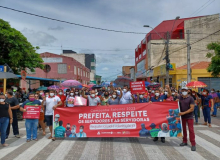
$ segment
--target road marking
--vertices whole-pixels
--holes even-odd
[[[204,134],[217,141],[220,142],[220,135],[208,130],[197,130],[200,132]]]
[[[21,154],[17,156],[14,160],[18,160],[31,159],[35,156],[46,146],[52,141],[49,139],[45,136],[45,137],[41,139],[34,144],[29,148]]]
[[[151,138],[147,138],[147,140],[146,142],[146,138],[139,138],[139,141],[143,148],[148,158],[148,159],[157,160],[157,159],[164,160],[168,160],[167,158],[155,143],[156,142],[153,142]]]
[[[114,159],[117,160],[125,159],[128,160],[132,160],[136,159],[135,156],[135,154],[132,148],[131,144],[129,140],[129,138],[121,137],[119,138],[114,138],[113,141],[113,149]]]
[[[200,137],[196,135],[195,137],[196,141],[196,143],[206,150],[210,152],[212,154],[218,157],[220,157],[220,151],[219,153],[220,149],[218,146],[217,146],[211,143]]]
[[[73,146],[75,142],[75,140],[63,140],[59,145],[50,155],[47,159],[48,160],[60,160],[64,159],[67,154],[68,154],[70,150]]]
[[[207,127],[207,129],[210,128],[206,125],[194,125],[194,128],[198,128],[196,127],[200,128],[199,127],[203,128]],[[220,127],[220,126],[213,124],[212,123],[212,127],[216,128],[219,127]]]
[[[89,138],[89,139],[86,144],[85,149],[84,148],[81,158],[80,156],[80,160],[93,159],[98,159],[99,151],[100,150],[101,138]]]
[[[165,141],[167,141],[172,145],[174,149],[178,151],[185,159],[190,160],[194,159],[205,160],[205,158],[201,156],[201,155],[196,152],[192,152],[191,149],[191,147],[187,146],[182,147],[178,145],[181,143],[181,140],[180,140],[176,138],[167,138],[167,140]]]
[[[12,152],[18,148],[26,142],[26,136],[24,136],[22,137],[9,145],[9,146],[4,148],[0,150],[1,154],[0,155],[0,159],[7,155],[8,154]]]

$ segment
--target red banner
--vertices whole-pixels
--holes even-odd
[[[130,82],[130,89],[132,94],[141,93],[145,93],[146,92],[145,89],[145,82],[143,81],[138,81],[134,82]]]
[[[41,106],[32,106],[26,105],[25,104],[24,109],[28,109],[27,110],[26,112],[23,112],[23,119],[39,119],[40,115],[40,112]]]
[[[84,107],[62,108],[58,108],[54,111],[54,115],[59,114],[60,118],[54,121],[54,127],[55,137],[59,138],[70,137],[140,137],[144,137],[148,136],[155,137],[178,137],[182,136],[181,118],[178,115],[179,111],[178,102],[157,102],[155,103],[145,103],[122,105],[101,106],[93,107]]]

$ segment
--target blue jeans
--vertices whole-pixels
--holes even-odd
[[[27,140],[31,140],[31,135],[32,137],[34,139],[32,140],[37,139],[37,131],[38,123],[38,119],[26,119],[25,124],[26,128]]]
[[[9,123],[9,118],[7,117],[1,117],[0,120],[0,125],[1,139],[1,144],[4,144],[5,143],[6,133],[7,128]]]
[[[204,107],[203,111],[204,121],[207,122],[207,120],[210,125],[211,123],[211,114],[210,116],[211,107]]]
[[[194,108],[195,121],[197,124],[198,122],[198,106],[196,104]]]
[[[216,116],[217,115],[217,111],[218,103],[215,103],[214,106],[214,110],[212,114]]]

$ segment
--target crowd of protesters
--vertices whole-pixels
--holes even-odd
[[[22,112],[26,112],[28,108],[24,109],[24,105],[36,105],[41,106],[40,117],[39,119],[26,119],[25,123],[27,138],[27,142],[33,140],[37,141],[37,131],[39,127],[43,131],[42,135],[46,135],[45,130],[46,126],[49,127],[51,134],[48,139],[53,139],[52,135],[53,127],[53,110],[59,107],[74,107],[74,100],[77,96],[80,97],[86,98],[89,106],[103,106],[138,103],[150,103],[168,101],[179,101],[181,111],[178,115],[182,116],[183,137],[183,141],[179,146],[183,146],[187,145],[187,135],[186,124],[188,124],[190,141],[192,145],[192,151],[196,151],[195,135],[193,126],[195,117],[195,124],[198,124],[198,119],[200,116],[200,108],[202,109],[204,118],[204,125],[211,127],[211,116],[216,117],[219,104],[220,93],[215,91],[215,89],[208,90],[203,88],[200,93],[187,88],[188,87],[183,87],[179,90],[168,86],[167,84],[165,88],[146,88],[146,92],[142,93],[132,94],[129,89],[129,87],[125,85],[123,88],[119,87],[114,88],[113,86],[91,89],[83,87],[82,89],[70,88],[72,89],[66,89],[65,92],[61,89],[57,90],[51,90],[47,92],[43,91],[31,91],[27,95],[26,93],[9,91],[6,94],[0,93],[0,119],[1,141],[2,146],[9,146],[5,142],[9,135],[10,131],[10,126],[12,125],[14,137],[20,138],[19,133],[17,114],[16,115],[18,109]],[[28,97],[26,101],[20,105],[18,99],[25,96]],[[161,142],[165,144],[165,137],[161,137]],[[159,137],[156,137],[152,140],[157,141]]]

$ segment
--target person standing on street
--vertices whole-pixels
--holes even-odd
[[[134,103],[135,99],[129,90],[128,86],[126,84],[123,89],[122,94],[120,101],[120,104],[130,104]]]
[[[189,134],[190,140],[192,147],[191,146],[191,151],[196,151],[196,146],[195,137],[194,128],[193,126],[194,122],[193,118],[195,102],[193,98],[188,93],[188,88],[186,87],[182,87],[181,93],[182,93],[177,100],[179,101],[180,106],[180,110],[179,117],[180,115],[182,119],[183,137],[183,142],[179,145],[182,146],[186,146],[187,144],[187,133],[186,124],[188,124]]]
[[[91,95],[85,95],[84,90],[82,92],[82,97],[88,99],[88,106],[100,106],[100,98],[97,96],[96,95],[95,90],[93,90],[91,91]]]
[[[45,105],[46,105],[45,115],[45,119],[47,124],[47,127],[48,125],[51,133],[51,136],[47,139],[52,139],[53,123],[53,109],[54,111],[57,107],[62,105],[62,103],[61,99],[57,96],[55,96],[55,92],[54,90],[50,90],[49,95],[49,97],[44,97],[42,104],[42,108],[44,104]]]
[[[5,96],[4,94],[0,94],[0,125],[1,139],[1,143],[3,147],[7,147],[9,145],[5,143],[6,136],[6,132],[9,122],[11,125],[12,121],[13,121],[11,108],[9,104],[5,102],[6,97]]]
[[[26,119],[25,122],[26,132],[27,138],[26,138],[28,143],[29,142],[31,141],[31,138],[36,141],[38,141],[37,136],[37,129],[39,121],[39,119]],[[24,109],[25,105],[32,106],[41,107],[41,103],[40,101],[35,99],[35,95],[32,93],[30,93],[29,96],[29,100],[25,101],[21,106],[20,110],[23,112],[25,112],[29,109],[28,108]]]
[[[13,132],[16,138],[20,138],[19,133],[18,123],[17,114],[17,109],[19,109],[19,103],[17,99],[17,97],[16,99],[13,95],[13,92],[9,91],[8,93],[7,91],[7,97],[5,101],[5,102],[9,104],[11,108],[13,116],[13,120],[12,124]],[[7,139],[10,133],[10,124],[9,122],[6,134],[6,139]]]
[[[215,89],[212,89],[210,95],[212,96],[214,105],[214,110],[212,114],[213,117],[216,117],[217,115],[218,99],[219,100],[217,93],[216,94]]]

